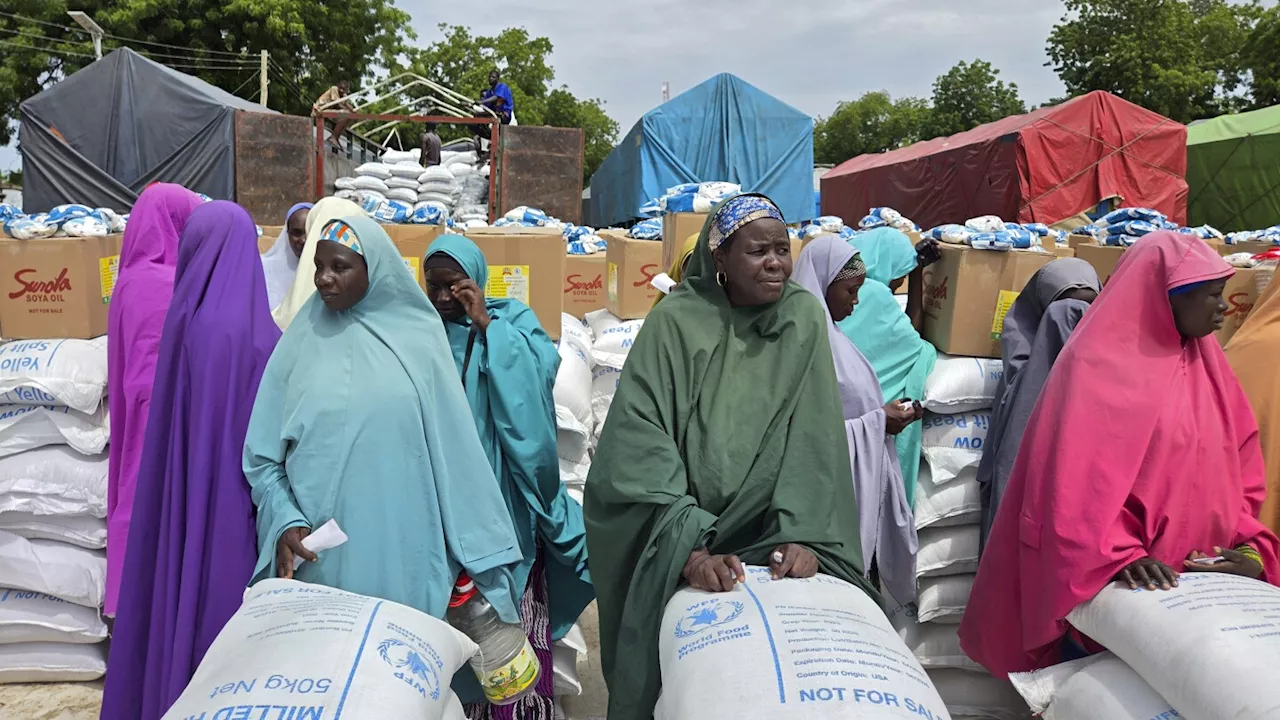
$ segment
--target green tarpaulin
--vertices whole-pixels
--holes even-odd
[[[1261,229],[1280,224],[1280,105],[1247,113],[1223,116],[1189,126],[1188,131],[1187,182],[1189,186],[1188,220],[1191,226],[1208,224],[1224,232]]]

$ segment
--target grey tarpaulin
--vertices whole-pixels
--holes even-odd
[[[274,113],[201,80],[146,59],[126,47],[113,52],[20,104],[20,141],[24,175],[24,208],[29,212],[42,212],[60,204],[71,202],[128,211],[142,189],[152,182],[174,182],[217,199],[235,199],[234,124],[236,110]]]

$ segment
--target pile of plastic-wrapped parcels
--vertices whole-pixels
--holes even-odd
[[[354,177],[340,177],[335,180],[335,195],[356,202],[373,218],[382,223],[444,225],[466,228],[487,226],[490,165],[486,162],[481,164],[475,151],[442,151],[440,165],[425,168],[419,163],[420,149],[408,151],[387,150],[377,162],[367,162],[356,168]]]
[[[924,236],[943,243],[965,245],[978,249],[1002,251],[1015,250],[1031,250],[1067,244],[1067,232],[1055,230],[1041,223],[1028,223],[1022,224],[1007,222],[995,216],[981,216],[967,221],[963,224],[946,224],[933,228]]]
[[[121,215],[108,208],[93,208],[78,204],[59,205],[46,213],[26,214],[13,205],[0,204],[0,228],[5,236],[23,240],[43,239],[53,237],[99,237],[123,232],[127,224],[128,214]]]
[[[0,683],[81,681],[97,679],[105,673],[107,628],[100,615],[105,600],[107,484],[108,465],[107,338],[88,339],[15,340],[0,345]]]
[[[1127,207],[1113,210],[1092,223],[1073,230],[1072,235],[1091,237],[1100,245],[1129,247],[1140,238],[1157,231],[1172,230],[1185,234],[1197,236],[1204,240],[1216,239],[1225,240],[1224,235],[1214,228],[1208,225],[1193,228],[1180,225],[1169,220],[1164,214],[1152,209],[1136,207]]]
[[[957,357],[940,354],[927,381],[922,402],[926,409],[923,425],[920,466],[913,499],[913,511],[918,537],[915,602],[899,603],[885,592],[886,611],[894,627],[925,670],[954,718],[991,718],[995,720],[1024,720],[1030,713],[1010,683],[994,678],[961,651],[958,630],[969,599],[979,561],[982,504],[977,473],[1003,368],[1000,359]]]
[[[709,213],[715,204],[727,197],[742,192],[741,186],[733,183],[714,181],[716,182],[686,183],[669,187],[663,195],[648,202],[641,206],[640,213],[645,219],[633,226],[628,232],[628,236],[634,239],[661,240],[663,236],[662,216],[667,213]]]
[[[526,206],[519,206],[510,210],[501,218],[494,222],[494,227],[537,227],[559,230],[566,241],[566,251],[572,255],[590,255],[605,250],[607,246],[606,241],[598,235],[594,228],[564,222],[539,209]]]

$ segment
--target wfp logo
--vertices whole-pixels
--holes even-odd
[[[396,670],[394,675],[419,691],[424,697],[429,695],[434,701],[440,698],[440,683],[436,670],[416,651],[401,641],[393,638],[387,638],[378,645],[378,652],[383,661]]]
[[[716,600],[695,607],[676,624],[675,635],[678,639],[690,637],[712,628],[731,622],[741,616],[744,610],[744,604],[734,601]]]

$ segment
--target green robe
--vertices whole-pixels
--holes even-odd
[[[713,554],[737,553],[748,565],[767,565],[771,550],[785,543],[800,543],[815,552],[823,573],[857,584],[875,595],[863,575],[857,506],[849,485],[850,467],[840,397],[822,309],[816,297],[790,282],[775,305],[733,309],[717,284],[704,226],[687,277],[668,298],[651,311],[629,355],[588,477],[585,506],[588,543],[599,607],[602,663],[610,694],[610,720],[649,720],[659,694],[658,635],[664,608],[682,581],[681,572],[691,552],[705,543]]]

